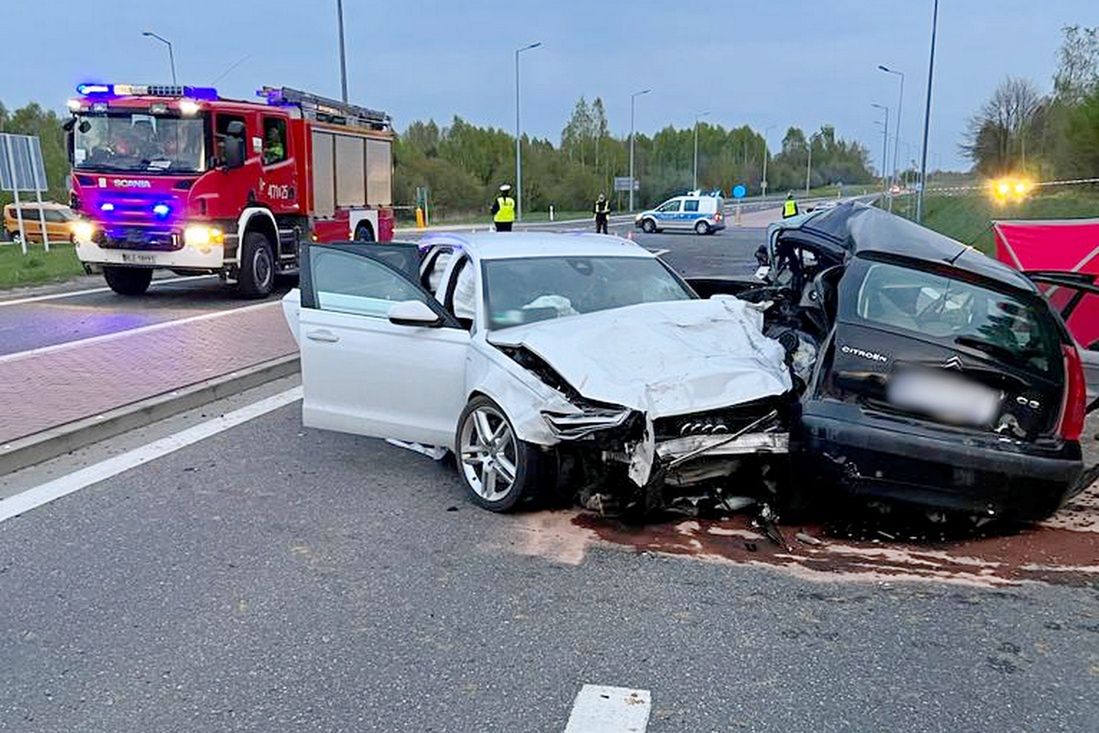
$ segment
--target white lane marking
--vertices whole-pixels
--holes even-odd
[[[154,460],[261,416],[301,399],[303,389],[299,386],[256,402],[234,411],[199,424],[135,449],[50,481],[0,501],[0,523],[8,519]]]
[[[28,297],[10,300],[0,300],[0,307],[67,298],[85,295],[102,293],[111,291],[110,287],[95,288]],[[153,279],[151,287],[163,284],[168,284],[186,281],[197,281],[217,277],[217,275],[201,275],[159,279]]]
[[[42,355],[42,354],[104,342],[126,337],[136,334],[152,332],[184,324],[214,319],[234,314],[281,305],[281,301],[275,300],[258,304],[234,308],[167,321],[72,341],[65,342],[0,356],[0,363],[4,363]]]
[[[591,685],[584,685],[575,700],[565,733],[644,733],[647,727],[651,708],[651,696],[649,690]]]

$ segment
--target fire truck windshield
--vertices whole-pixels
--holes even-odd
[[[74,124],[73,157],[74,168],[80,170],[146,172],[157,173],[185,173],[200,172],[206,169],[204,122],[202,117],[187,118],[136,113],[112,113],[80,115]]]

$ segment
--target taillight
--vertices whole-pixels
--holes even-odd
[[[723,218],[723,214],[719,212],[717,212],[714,217],[716,221],[721,221]]]
[[[1065,376],[1065,396],[1058,429],[1058,433],[1064,440],[1073,441],[1079,440],[1084,428],[1086,412],[1086,383],[1081,358],[1075,345],[1067,344],[1063,346]]]

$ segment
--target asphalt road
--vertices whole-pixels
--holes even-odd
[[[295,403],[0,524],[0,731],[562,731],[574,697],[584,683],[651,690],[650,731],[1093,731],[1099,728],[1099,586],[1092,582],[999,584],[952,577],[905,582],[882,572],[811,573],[796,561],[808,551],[795,549],[772,564],[719,551],[745,542],[739,524],[679,522],[652,529],[619,528],[617,539],[571,511],[496,516],[468,504],[453,469],[377,441],[302,429]],[[649,550],[643,536],[699,540],[700,551],[674,554]]]

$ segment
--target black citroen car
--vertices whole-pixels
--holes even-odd
[[[771,225],[766,248],[760,254],[762,284],[738,294],[770,305],[766,310],[767,332],[785,345],[791,369],[802,390],[795,432],[801,453],[827,483],[855,494],[979,516],[1036,519],[1050,515],[1082,487],[1081,437],[1087,406],[1085,377],[1078,348],[1060,317],[1026,276],[953,240],[874,207],[855,202]],[[713,292],[723,287],[695,282],[697,289]]]

